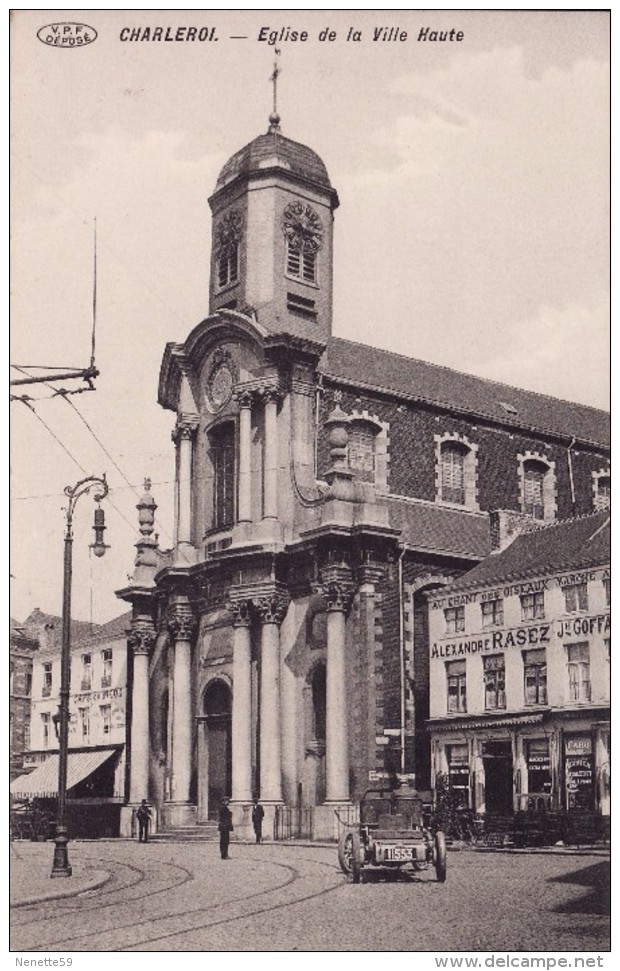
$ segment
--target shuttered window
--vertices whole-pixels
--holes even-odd
[[[446,502],[450,502],[461,505],[465,505],[465,486],[464,467],[467,448],[453,442],[443,444],[441,451],[441,499]]]
[[[547,469],[543,464],[533,461],[524,463],[524,512],[536,519],[544,519],[544,480]]]

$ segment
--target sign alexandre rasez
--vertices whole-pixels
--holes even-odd
[[[431,659],[452,659],[474,654],[501,651],[512,648],[529,648],[544,647],[550,642],[553,634],[561,640],[576,636],[590,636],[594,634],[606,635],[610,630],[610,614],[578,617],[560,620],[553,623],[543,623],[497,630],[480,635],[464,637],[458,640],[450,640],[443,643],[433,643],[431,650]]]

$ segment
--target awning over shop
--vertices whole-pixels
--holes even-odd
[[[10,791],[13,796],[23,799],[32,798],[55,798],[58,793],[59,754],[55,753],[30,773],[17,777],[10,785]],[[67,776],[67,791],[85,779],[119,751],[116,747],[108,749],[68,753]]]
[[[541,724],[544,719],[544,713],[536,713],[501,717],[497,718],[473,718],[469,720],[460,718],[447,720],[437,719],[431,719],[426,723],[431,731],[462,731],[510,727],[518,727],[524,725]]]

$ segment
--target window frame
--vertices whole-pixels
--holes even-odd
[[[100,655],[101,657],[101,689],[111,687],[113,678],[113,652],[111,648],[101,649]]]
[[[489,711],[494,710],[506,710],[506,675],[505,656],[503,653],[495,654],[483,655],[484,704],[485,710]],[[495,693],[495,704],[489,702],[489,690],[490,684]],[[492,663],[494,658],[502,662],[496,664]]]
[[[467,679],[466,662],[463,660],[449,661],[445,663],[446,677],[446,709],[448,714],[460,714],[467,713]],[[455,704],[450,703],[454,700]]]
[[[457,634],[465,631],[465,608],[463,604],[457,606],[444,608],[444,617],[446,634]]]
[[[52,662],[43,662],[43,672],[42,697],[46,698],[51,696],[53,684],[53,667]]]
[[[544,649],[540,648],[524,651],[522,655],[523,663],[523,674],[524,706],[541,705],[548,705],[547,657]],[[534,697],[528,697],[528,677],[534,674],[533,684],[534,692]]]
[[[521,613],[521,617],[522,621],[545,619],[545,604],[544,591],[536,591],[532,593],[520,595]],[[529,610],[531,606],[531,613]]]
[[[578,583],[563,585],[562,592],[564,596],[565,613],[574,614],[587,612],[589,608],[588,586],[586,581]],[[574,606],[569,605],[569,592],[574,594]]]
[[[568,693],[570,702],[591,702],[592,696],[590,646],[588,641],[566,644],[566,658],[568,678]],[[571,652],[584,655],[583,657],[576,656],[571,659]]]
[[[480,603],[481,611],[481,626],[483,630],[503,625],[504,621],[504,603],[503,598],[495,598],[495,599],[484,601]]]
[[[237,428],[234,420],[226,420],[209,429],[207,446],[212,473],[212,487],[210,516],[211,526],[209,532],[230,529],[236,523],[237,509]],[[219,465],[223,458],[225,464]],[[227,453],[227,459],[223,453]]]

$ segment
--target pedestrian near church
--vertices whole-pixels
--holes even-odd
[[[149,831],[151,819],[151,811],[147,803],[146,799],[143,799],[138,809],[136,814],[138,822],[139,832],[139,842],[147,843],[148,841]]]
[[[262,842],[262,826],[264,815],[265,815],[263,807],[258,802],[255,798],[252,810],[252,821],[257,844]]]
[[[233,829],[232,815],[228,805],[228,800],[224,799],[221,804],[219,815],[219,823],[218,827],[220,835],[220,852],[222,860],[228,859],[228,850],[230,838],[230,833]]]

